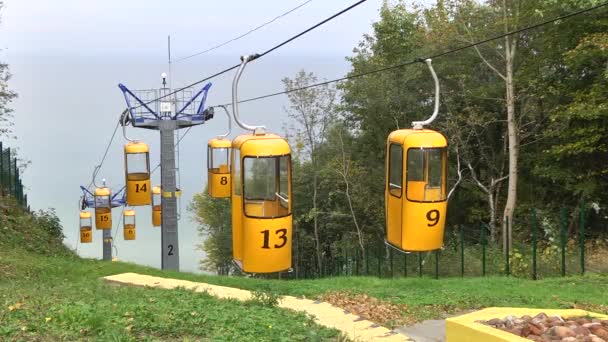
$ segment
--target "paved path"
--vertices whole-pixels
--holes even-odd
[[[306,299],[302,299],[290,296],[284,296],[279,303],[279,307],[296,311],[303,311],[315,317],[317,323],[341,331],[350,339],[356,341],[411,341],[406,335],[393,331],[355,315],[347,313],[343,310],[328,303]],[[244,290],[222,286],[212,285],[204,283],[142,275],[134,273],[126,273],[104,277],[107,282],[123,285],[146,286],[168,289],[181,287],[198,292],[206,292],[219,298],[232,298],[240,300],[247,300],[251,298],[251,292]]]
[[[399,333],[404,334],[414,341],[419,342],[442,342],[446,341],[445,332],[445,320],[428,320],[411,326],[407,326],[401,327],[396,329]]]

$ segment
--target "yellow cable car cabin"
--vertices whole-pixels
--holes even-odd
[[[126,188],[126,201],[128,206],[138,206],[149,205],[151,201],[150,169],[149,166],[149,148],[147,144],[140,142],[129,142],[124,146],[125,160]]]
[[[112,227],[111,196],[111,192],[109,188],[105,187],[96,188],[94,192],[95,212],[95,223],[96,229],[111,229]]]
[[[225,198],[230,197],[230,192],[231,180],[229,160],[230,156],[230,150],[233,143],[227,139],[221,139],[213,138],[208,143],[208,152],[207,156],[208,168],[208,195],[214,198]]]
[[[92,241],[92,222],[91,213],[87,211],[81,211],[80,214],[79,224],[80,232],[80,242],[83,243],[91,243]]]
[[[152,189],[152,223],[154,227],[158,227],[162,225],[162,211],[161,194],[161,190],[160,186],[154,186]]]
[[[136,236],[135,212],[134,210],[125,210],[123,214],[123,236],[124,240],[135,240]]]
[[[246,273],[271,273],[291,269],[292,237],[291,168],[290,147],[285,140],[275,134],[263,134],[259,135],[240,135],[232,142],[232,202],[233,255],[235,261]]]
[[[442,248],[447,204],[446,184],[447,168],[447,140],[442,134],[432,130],[424,129],[403,129],[392,132],[388,137],[387,146],[386,184],[385,191],[386,215],[386,238],[388,243],[399,249],[406,251],[430,251]]]

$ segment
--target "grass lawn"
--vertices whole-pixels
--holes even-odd
[[[244,303],[233,300],[220,300],[203,293],[195,293],[185,290],[170,291],[150,288],[120,287],[109,285],[100,280],[101,276],[128,271],[156,273],[149,269],[121,263],[107,263],[81,259],[71,256],[44,256],[18,250],[0,251],[0,340],[61,340],[70,341],[81,340],[124,341],[136,340],[181,341],[195,340],[232,341],[267,340],[279,341],[308,340],[342,340],[338,332],[315,324],[310,318],[303,314],[264,305],[254,301]]]

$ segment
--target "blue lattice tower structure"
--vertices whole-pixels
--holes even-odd
[[[158,130],[160,134],[161,154],[160,158],[161,178],[161,209],[162,213],[161,234],[161,269],[179,270],[178,218],[177,207],[177,198],[180,193],[176,186],[175,130],[181,129],[203,124],[213,117],[213,110],[205,107],[206,98],[212,83],[207,84],[195,93],[189,89],[185,89],[175,92],[166,86],[166,75],[163,73],[163,87],[159,89],[137,90],[131,90],[122,84],[118,85],[123,94],[128,108],[120,119],[123,127],[130,125],[136,128]]]

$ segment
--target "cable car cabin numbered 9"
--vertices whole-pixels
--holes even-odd
[[[96,229],[112,229],[111,197],[111,193],[110,189],[106,187],[96,188],[94,192],[95,212],[95,223]]]
[[[231,178],[230,171],[229,161],[232,142],[227,139],[213,139],[208,142],[208,152],[207,156],[208,160],[208,194],[214,198],[225,198],[230,197]]]
[[[162,222],[162,211],[161,194],[161,190],[160,186],[154,186],[152,190],[153,197],[152,200],[153,209],[152,212],[152,223],[154,227],[158,227],[161,226]]]
[[[442,134],[431,130],[402,129],[393,132],[389,135],[387,145],[387,181],[385,191],[387,230],[386,235],[388,243],[404,251],[430,251],[442,248],[447,204],[446,191],[446,168],[447,140]]]
[[[86,211],[81,211],[80,214],[79,226],[80,230],[80,242],[83,243],[91,243],[92,241],[92,222],[91,213]]]
[[[124,146],[125,158],[126,188],[126,201],[129,206],[138,206],[149,205],[151,202],[151,191],[149,161],[149,148],[147,144],[139,142],[129,142]]]
[[[260,135],[241,135],[232,142],[232,216],[233,238],[233,257],[245,273],[268,273],[284,271],[291,268],[292,233],[291,170],[290,147],[285,140],[275,134],[264,134]]]
[[[125,210],[123,214],[123,236],[124,240],[135,240],[136,236],[135,212],[134,210]]]

